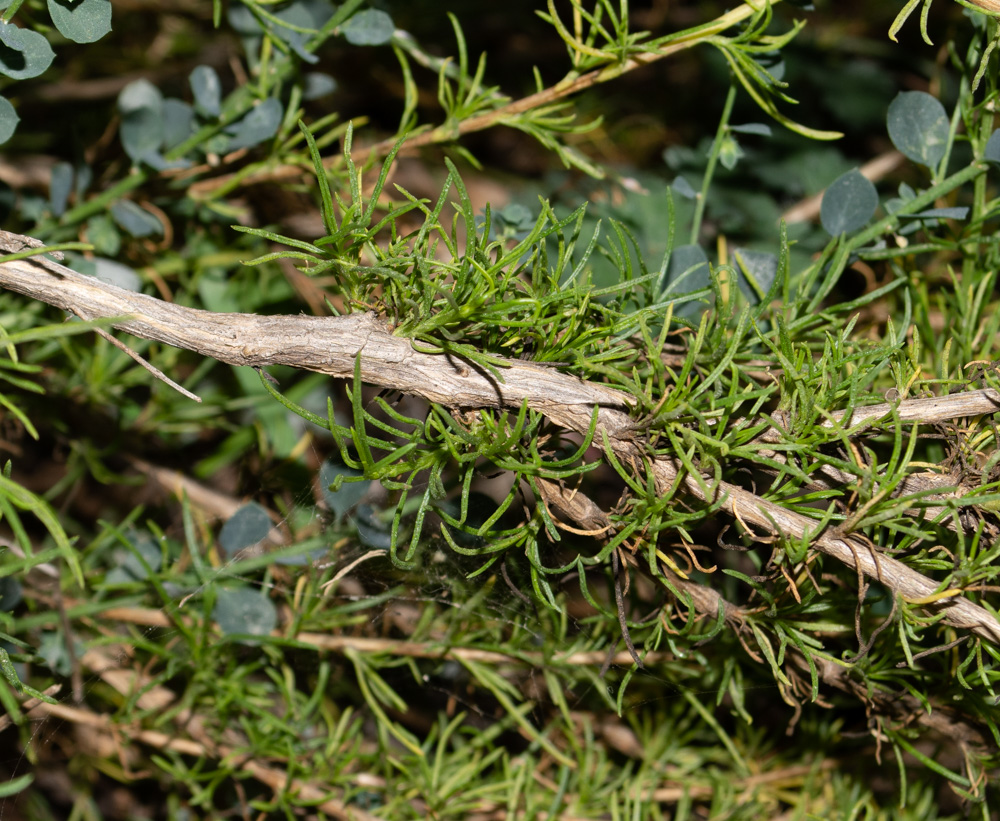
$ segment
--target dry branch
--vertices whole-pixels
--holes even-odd
[[[271,316],[211,312],[179,306],[85,276],[43,257],[0,262],[0,285],[83,317],[110,319],[114,327],[144,338],[188,349],[230,364],[262,367],[281,364],[351,379],[359,358],[361,377],[367,383],[404,392],[454,409],[518,408],[524,403],[567,430],[587,432],[596,406],[598,410],[596,442],[606,439],[622,463],[639,467],[647,460],[628,412],[630,398],[622,392],[528,362],[506,360],[496,375],[455,357],[414,351],[409,339],[392,335],[391,327],[371,313],[339,317]],[[1000,624],[994,614],[952,590],[941,596],[940,585],[856,537],[822,533],[810,536],[811,546],[891,588],[896,596],[931,606],[948,623],[1000,645]],[[706,490],[706,480],[685,474],[680,479],[687,494],[706,502],[717,502],[722,510],[765,533],[797,540],[816,529],[816,522],[723,481]],[[923,419],[923,413],[956,417],[996,410],[1000,395],[993,391],[979,391],[952,397],[904,402],[894,407],[902,420]],[[671,461],[660,457],[651,463],[659,487],[665,491],[677,482],[680,472]],[[15,252],[31,246],[32,239],[4,233],[0,238],[0,250]],[[892,406],[854,410],[851,421],[885,416]]]

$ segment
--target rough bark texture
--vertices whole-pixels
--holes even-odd
[[[282,364],[351,379],[358,357],[363,381],[410,394],[456,409],[519,408],[523,402],[566,429],[582,432],[589,428],[595,405],[598,409],[597,443],[606,438],[620,460],[639,469],[646,459],[628,412],[630,398],[624,393],[525,361],[507,361],[494,373],[454,357],[417,352],[408,339],[393,335],[389,326],[371,313],[338,317],[276,316],[216,313],[179,306],[120,288],[81,274],[43,257],[0,262],[0,285],[86,318],[112,318],[114,327],[138,336],[191,350],[229,364],[259,367]],[[946,622],[1000,645],[1000,623],[992,613],[953,590],[932,602],[925,601],[940,592],[938,584],[896,560],[883,555],[860,539],[827,532],[810,536],[812,547],[877,580],[908,600],[916,600],[943,614]],[[718,501],[724,511],[764,533],[798,539],[815,529],[815,522],[729,483],[718,483],[706,494],[705,483],[685,474],[681,479],[685,493],[704,501]],[[934,421],[996,411],[1000,406],[1000,393],[988,390],[853,410],[850,423],[883,417],[894,408],[901,421]],[[669,489],[679,478],[678,468],[668,459],[655,459],[651,465],[660,488]],[[29,238],[2,232],[0,250],[16,252],[38,244]]]

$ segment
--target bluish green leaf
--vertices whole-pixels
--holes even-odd
[[[219,589],[212,617],[225,635],[244,634],[263,636],[269,635],[274,629],[277,623],[277,614],[274,605],[268,597],[256,591],[246,588]]]
[[[120,137],[124,149],[133,161],[138,162],[158,153],[164,137],[163,97],[159,90],[148,81],[143,79],[129,83],[118,96],[118,108],[122,118],[120,129]]]
[[[699,245],[684,245],[675,247],[671,253],[666,273],[666,285],[665,292],[681,293],[695,291],[709,286],[710,282],[709,260],[705,252]]]
[[[148,578],[150,571],[157,572],[162,564],[162,554],[159,547],[149,534],[142,532],[130,531],[128,535],[133,551],[127,552],[121,562],[107,573],[105,577],[105,584],[124,584],[142,580]]]
[[[54,25],[64,37],[78,43],[93,43],[111,31],[112,8],[110,0],[48,0],[48,9]]]
[[[939,164],[946,150],[949,132],[949,121],[943,105],[930,94],[920,91],[899,93],[889,106],[887,120],[889,136],[896,148],[911,160],[933,168]]]
[[[993,131],[988,141],[983,154],[983,160],[996,164],[1000,164],[1000,129]]]
[[[342,28],[342,33],[346,40],[353,45],[360,46],[373,46],[382,45],[390,41],[395,31],[395,26],[391,18],[386,12],[375,9],[367,9],[356,14],[347,21]]]
[[[181,100],[173,98],[167,98],[163,103],[163,120],[164,124],[163,143],[163,149],[169,150],[187,140],[195,131],[194,108]]]
[[[94,266],[93,275],[98,279],[121,288],[136,292],[141,291],[142,279],[134,269],[117,261],[100,257],[92,259]]]
[[[333,77],[327,74],[319,72],[310,72],[304,75],[304,83],[302,95],[304,100],[308,101],[317,99],[327,95],[335,91],[337,87],[337,82]]]
[[[72,669],[72,661],[65,643],[60,633],[54,632],[44,632],[36,650],[36,655],[43,660],[48,668],[55,673],[62,676],[68,675]]]
[[[778,267],[778,257],[771,253],[755,251],[741,248],[737,248],[732,252],[739,269],[738,284],[741,290],[745,293],[752,303],[756,304],[771,287],[777,275]]]
[[[270,518],[266,510],[259,504],[252,502],[240,507],[224,525],[219,536],[219,542],[221,546],[227,553],[231,554],[256,544],[266,538],[272,526]]]
[[[227,149],[232,150],[254,146],[274,136],[277,132],[283,116],[283,106],[277,98],[268,98],[251,110],[244,118],[226,130],[233,136]]]
[[[159,219],[130,200],[119,200],[111,205],[111,213],[115,221],[121,228],[134,237],[159,236],[163,235],[163,226]]]
[[[671,186],[674,192],[686,199],[694,199],[698,196],[698,192],[694,189],[686,178],[682,176],[678,176],[674,180]]]
[[[0,577],[0,612],[8,612],[12,610],[19,604],[22,599],[22,588],[20,583],[12,576]]]
[[[100,214],[88,220],[86,231],[87,240],[94,245],[96,253],[109,257],[115,257],[119,253],[121,245],[121,235],[114,222],[108,214]],[[90,273],[80,269],[79,265],[74,264],[74,268],[82,273]]]
[[[47,39],[37,32],[21,28],[13,24],[0,21],[0,73],[14,79],[26,79],[38,76],[48,69],[54,58],[54,53]]]
[[[760,136],[771,136],[772,130],[767,124],[759,123],[749,123],[740,125],[730,125],[728,130],[738,133],[750,134]]]
[[[378,517],[376,509],[370,505],[363,504],[358,506],[355,517],[353,521],[356,527],[359,539],[367,547],[389,551],[391,545],[391,528],[389,524]]]
[[[358,504],[367,492],[370,483],[363,481],[349,481],[362,478],[364,474],[338,463],[327,460],[321,466],[319,480],[322,490],[323,498],[336,517],[340,519]]]
[[[19,118],[14,107],[6,98],[0,97],[0,143],[6,142],[14,133],[19,122]]]
[[[842,233],[854,231],[864,226],[871,218],[878,204],[878,198],[875,186],[856,169],[842,175],[829,186],[823,196],[821,208],[821,222],[824,229],[834,237]]]
[[[295,0],[280,11],[276,12],[274,16],[280,20],[305,31],[298,31],[276,24],[269,24],[268,29],[273,35],[284,41],[299,58],[309,63],[317,63],[319,58],[305,47],[312,36],[311,32],[319,31],[334,13],[334,7],[325,0]]]
[[[65,212],[73,181],[73,166],[66,162],[60,162],[53,166],[50,177],[50,192],[49,197],[52,214],[58,217]]]
[[[200,65],[194,68],[189,77],[189,81],[195,101],[195,108],[200,115],[206,118],[213,119],[218,117],[221,111],[221,82],[216,72],[211,66]]]

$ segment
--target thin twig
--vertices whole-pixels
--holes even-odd
[[[648,463],[663,493],[679,481],[689,496],[718,506],[769,535],[798,541],[810,534],[810,546],[881,582],[910,601],[924,601],[948,623],[1000,645],[1000,622],[989,610],[959,595],[938,597],[939,585],[901,562],[879,553],[861,540],[832,533],[814,533],[817,522],[725,481],[709,486],[705,479],[681,472],[668,457],[647,458],[628,412],[634,400],[626,393],[520,360],[503,361],[498,377],[450,357],[415,351],[410,340],[393,335],[388,325],[371,313],[333,317],[277,316],[209,312],[168,303],[88,277],[40,256],[0,263],[0,285],[66,310],[82,309],[91,317],[111,319],[113,326],[133,334],[197,352],[231,364],[257,367],[284,364],[350,380],[358,363],[362,379],[371,384],[408,393],[453,409],[490,408],[519,409],[524,403],[563,428],[581,433],[588,431],[597,407],[596,441],[607,441],[619,460],[637,470]],[[1000,393],[986,390],[932,399],[917,399],[894,406],[900,421],[961,417],[1000,410]],[[853,409],[850,422],[885,417],[893,406]]]

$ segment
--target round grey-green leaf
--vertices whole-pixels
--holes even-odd
[[[708,257],[703,249],[697,245],[683,245],[672,249],[665,277],[666,287],[664,293],[681,293],[694,291],[707,287],[710,283],[710,270]]]
[[[207,118],[217,118],[221,110],[221,82],[216,72],[211,66],[199,65],[193,69],[189,77],[189,81],[195,101],[195,108],[200,115]]]
[[[123,229],[134,237],[159,236],[163,234],[163,226],[159,219],[130,200],[121,200],[111,205],[111,213],[116,223]]]
[[[38,76],[48,69],[54,58],[54,53],[47,39],[39,33],[0,21],[0,73],[15,79],[26,79]]]
[[[128,84],[118,96],[118,108],[122,118],[120,129],[120,137],[124,149],[131,159],[136,162],[157,153],[164,140],[163,97],[159,90],[148,81],[141,79]]]
[[[253,146],[272,137],[277,133],[283,114],[283,108],[281,102],[275,98],[268,98],[251,110],[244,118],[227,130],[233,135],[227,150],[234,150]]]
[[[110,0],[48,0],[48,9],[54,25],[64,37],[78,43],[90,43],[98,40],[111,31],[112,8]]]
[[[776,279],[778,268],[778,259],[774,254],[740,248],[736,248],[732,256],[738,267],[738,284],[740,288],[748,297],[753,305],[766,295]]]
[[[949,132],[949,121],[943,105],[933,95],[920,91],[899,93],[889,106],[887,117],[887,125],[890,138],[898,150],[911,160],[932,168],[937,166],[945,154]]]
[[[391,18],[386,12],[375,9],[367,9],[356,14],[347,21],[342,28],[343,35],[348,42],[357,46],[373,46],[382,45],[390,41],[395,31],[395,26]]]
[[[72,164],[65,162],[59,162],[53,166],[50,176],[50,188],[49,197],[51,210],[54,216],[59,217],[65,212],[68,200],[72,187],[74,174]]]
[[[231,554],[245,548],[256,544],[266,538],[271,528],[271,520],[266,510],[259,504],[252,502],[240,507],[224,525],[219,537],[219,543],[226,552]]]
[[[823,196],[821,208],[821,222],[824,229],[833,236],[854,231],[864,226],[871,218],[878,204],[878,196],[874,185],[856,169],[842,175],[829,186]]]
[[[114,260],[98,257],[93,259],[94,265],[94,276],[102,281],[133,292],[139,292],[142,287],[142,279],[134,269]]]
[[[231,590],[219,589],[212,617],[225,635],[246,634],[257,636],[267,636],[274,630],[277,623],[277,615],[274,605],[269,598],[256,591],[244,587]]]
[[[992,133],[988,141],[983,154],[983,160],[995,164],[1000,164],[1000,128]]]
[[[319,72],[310,72],[305,74],[302,95],[304,100],[314,100],[327,95],[335,91],[337,87],[337,82],[333,77],[327,74]]]
[[[183,101],[173,98],[167,98],[163,103],[162,109],[164,126],[163,141],[164,148],[169,150],[182,143],[195,133],[194,109]]]
[[[6,142],[14,133],[19,122],[19,118],[14,107],[6,98],[0,97],[0,143]]]
[[[321,467],[319,477],[323,498],[337,519],[341,519],[344,515],[358,504],[368,491],[369,483],[365,481],[359,481],[364,474],[338,463],[327,460]],[[340,485],[335,491],[330,486],[336,486],[339,478]]]

